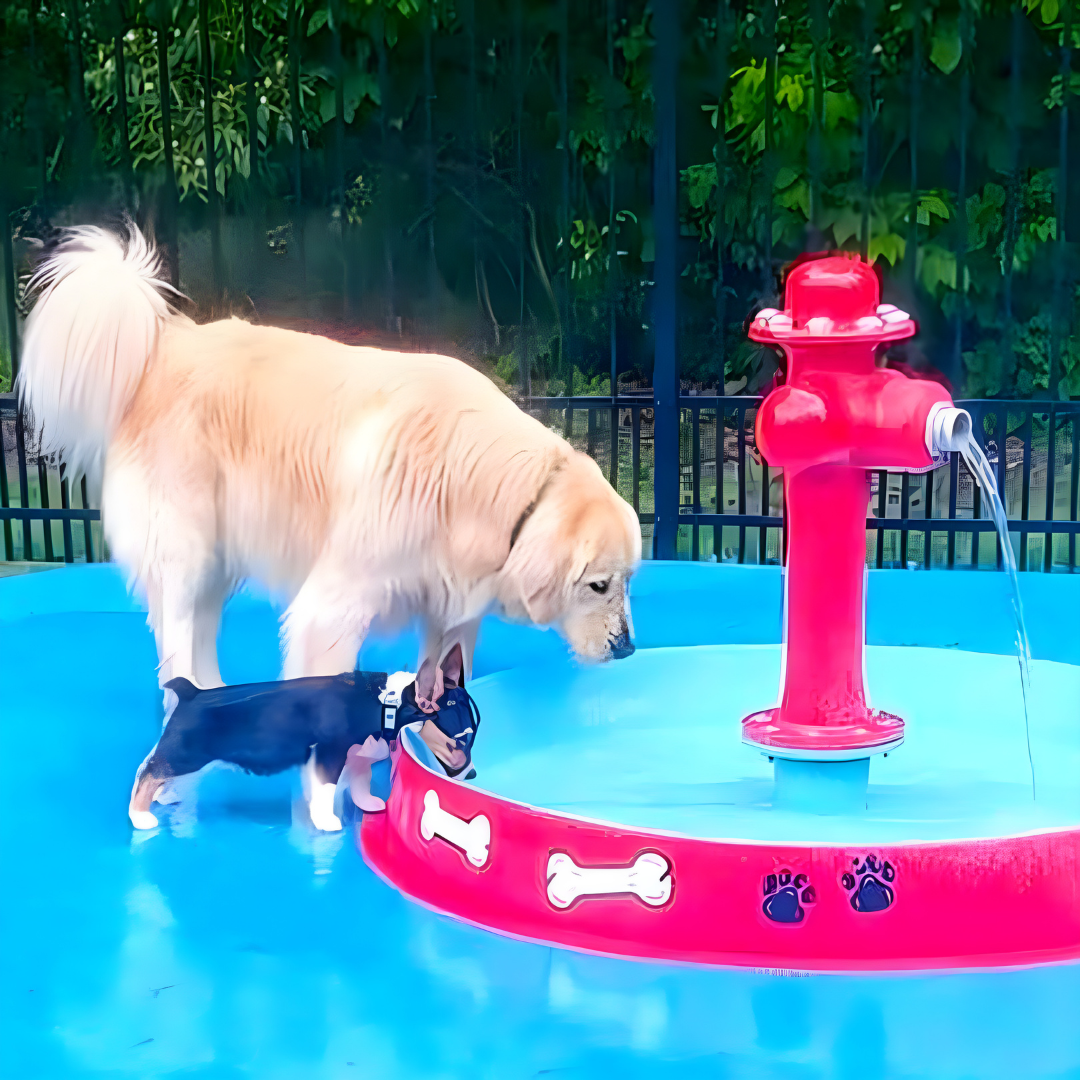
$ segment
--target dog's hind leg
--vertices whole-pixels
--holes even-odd
[[[224,602],[234,585],[220,572],[202,583],[202,587],[196,595],[194,609],[194,619],[193,668],[195,676],[194,682],[201,688],[209,688],[223,685],[218,663],[217,639]]]
[[[201,689],[222,685],[217,658],[217,636],[224,599],[228,592],[229,583],[215,566],[170,563],[156,569],[146,586],[150,623],[155,633],[160,661],[158,682],[163,685],[175,677],[186,678]]]
[[[175,677],[183,677],[198,685],[220,685],[216,656],[217,623],[224,594],[223,581],[217,550],[216,509],[207,470],[180,468],[186,483],[179,488],[158,473],[156,464],[170,455],[143,454],[136,446],[119,444],[111,450],[102,497],[109,510],[106,519],[107,537],[113,556],[127,569],[130,581],[142,587],[148,607],[148,622],[154,634],[159,658],[158,675],[164,698],[164,730],[178,704],[176,693],[163,687]],[[148,765],[160,743],[137,771],[129,804],[129,816],[136,829],[151,829],[158,824],[150,806],[168,781],[153,776]],[[169,768],[155,771],[174,772],[174,758]]]
[[[163,686],[174,678],[181,677],[199,685],[195,670],[195,613],[199,590],[195,582],[179,568],[171,567],[162,568],[146,585],[150,622],[156,637],[159,656],[159,684]]]
[[[161,466],[140,460],[133,447],[120,444],[110,455],[103,496],[110,512],[107,521],[108,540],[114,557],[145,590],[151,624],[159,652],[159,680],[162,685],[175,677],[184,677],[199,685],[220,685],[215,652],[218,616],[226,585],[217,551],[218,539],[217,509],[213,497],[213,463],[187,461],[177,488],[170,473],[161,476]]]
[[[329,832],[340,831],[343,827],[340,819],[334,812],[334,801],[337,776],[330,781],[317,759],[317,750],[313,748],[310,757],[302,769],[303,784],[310,818],[316,829]]]
[[[158,824],[158,820],[151,810],[151,806],[158,792],[166,783],[165,778],[156,778],[150,775],[145,762],[137,773],[129,804],[129,817],[134,828],[141,830],[154,829]]]

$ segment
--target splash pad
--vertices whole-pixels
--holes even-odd
[[[876,366],[880,346],[916,332],[907,314],[879,302],[877,278],[858,260],[831,258],[802,263],[788,276],[785,311],[764,310],[753,321],[751,337],[781,346],[787,358],[787,380],[766,398],[757,416],[758,443],[770,464],[783,466],[788,522],[783,645],[776,707],[725,719],[707,687],[762,685],[747,676],[760,654],[687,648],[631,658],[600,673],[554,676],[537,697],[534,672],[507,671],[475,685],[489,722],[479,785],[449,782],[408,736],[397,752],[387,812],[365,817],[358,836],[365,858],[386,880],[425,906],[513,937],[609,955],[738,967],[815,971],[953,970],[1060,962],[1080,957],[1080,814],[1063,776],[1036,801],[1018,733],[1016,662],[998,656],[991,672],[967,671],[953,659],[927,658],[923,697],[909,715],[920,745],[885,759],[906,741],[908,720],[870,706],[865,653],[865,529],[869,468],[927,472],[964,444],[971,422],[940,387]],[[956,680],[999,687],[988,716],[971,716],[971,695],[950,710],[947,689]],[[715,771],[685,800],[687,773],[698,774],[702,746]],[[492,734],[516,715],[517,747],[491,745]],[[1076,754],[1075,736],[1064,736],[1048,753],[1060,761]],[[551,746],[529,746],[529,716],[537,719]],[[682,793],[676,807],[655,796],[658,787]],[[679,719],[688,711],[705,718],[689,733]],[[882,785],[867,788],[874,756]],[[592,706],[582,710],[583,685],[593,686]],[[562,784],[535,782],[562,771]]]

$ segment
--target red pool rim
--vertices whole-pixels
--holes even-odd
[[[365,815],[356,837],[365,859],[382,878],[413,900],[433,910],[510,937],[590,953],[640,960],[799,973],[890,973],[1018,968],[1080,960],[1080,827],[1048,829],[1008,837],[854,845],[699,838],[593,820],[531,806],[447,778],[423,765],[409,749],[394,754],[394,780],[385,812]],[[489,831],[484,861],[477,866],[456,843],[420,826],[426,810],[437,804],[437,812],[483,833],[474,823],[484,817]],[[574,869],[619,875],[620,891],[582,894],[563,907],[566,891],[551,900],[548,872],[557,855],[557,871],[574,890]],[[660,861],[667,864],[668,889],[625,891],[635,866],[657,883]],[[598,888],[608,888],[613,878],[600,875]]]

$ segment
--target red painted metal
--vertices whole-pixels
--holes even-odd
[[[826,759],[862,756],[898,745],[903,737],[903,719],[872,710],[864,677],[866,516],[870,494],[868,469],[924,470],[933,464],[927,445],[927,420],[935,403],[953,404],[940,383],[912,379],[876,364],[883,344],[911,336],[917,328],[906,314],[879,302],[879,282],[871,266],[855,257],[835,256],[796,264],[786,278],[786,312],[760,312],[748,330],[752,339],[777,345],[786,353],[786,380],[766,397],[756,417],[757,444],[770,466],[784,468],[787,541],[785,654],[784,675],[779,706],[743,720],[743,739],[779,756]]]

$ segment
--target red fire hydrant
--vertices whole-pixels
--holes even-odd
[[[765,398],[756,416],[757,445],[770,466],[783,466],[787,537],[785,582],[784,655],[779,706],[743,719],[743,740],[777,758],[829,761],[852,760],[891,750],[904,740],[904,720],[871,708],[864,671],[866,519],[870,495],[869,470],[927,471],[935,466],[934,452],[959,448],[970,429],[970,416],[956,408],[940,383],[911,379],[876,363],[882,344],[910,337],[917,329],[906,313],[880,303],[879,281],[872,268],[856,257],[832,256],[798,263],[788,274],[784,312],[767,309],[754,318],[749,337],[778,345],[787,356],[786,381]]]

